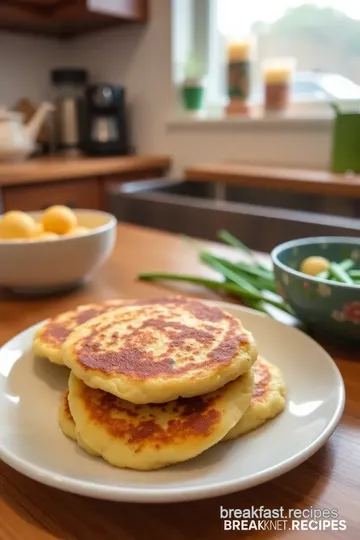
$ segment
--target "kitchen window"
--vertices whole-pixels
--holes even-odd
[[[226,75],[226,50],[228,41],[251,37],[253,47],[253,57],[251,64],[250,104],[252,113],[261,115],[263,111],[264,96],[263,67],[265,62],[274,59],[291,58],[295,66],[291,86],[291,104],[288,109],[289,115],[319,116],[332,114],[329,103],[336,101],[352,103],[360,98],[360,2],[353,0],[311,0],[307,2],[296,0],[253,0],[246,2],[239,0],[174,0],[173,16],[175,37],[174,44],[175,79],[178,83],[185,74],[190,51],[192,55],[192,65],[204,71],[206,87],[205,109],[209,116],[221,115],[227,100]]]

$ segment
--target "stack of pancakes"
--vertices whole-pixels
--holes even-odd
[[[59,423],[64,433],[90,454],[100,456],[115,466],[144,470],[157,469],[170,464],[187,460],[203,452],[220,441],[234,438],[257,427],[280,412],[285,407],[284,384],[280,371],[262,358],[257,358],[257,350],[254,338],[242,325],[241,321],[221,309],[196,300],[179,297],[143,301],[114,301],[80,307],[73,311],[62,314],[46,323],[37,333],[33,345],[36,354],[58,364],[63,364],[71,369],[68,388],[60,406]]]

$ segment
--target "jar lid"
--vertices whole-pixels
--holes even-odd
[[[88,73],[85,69],[69,68],[59,68],[51,71],[51,79],[54,84],[86,84],[88,79]]]

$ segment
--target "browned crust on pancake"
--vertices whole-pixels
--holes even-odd
[[[97,304],[92,304],[88,306],[80,306],[73,310],[59,315],[51,319],[43,328],[41,334],[41,339],[54,345],[61,346],[66,339],[76,327],[101,314],[111,309],[117,308],[126,303],[120,300],[111,300]],[[63,317],[67,316],[66,321],[62,321],[59,317]]]
[[[172,418],[164,427],[156,421],[156,414],[140,413],[144,406],[135,406],[123,400],[101,390],[92,389],[83,384],[82,391],[82,399],[91,421],[102,426],[115,438],[120,439],[133,446],[136,452],[140,452],[144,446],[152,446],[158,449],[169,444],[180,443],[191,438],[203,438],[209,436],[221,420],[221,413],[213,406],[216,399],[215,395],[184,399],[180,398],[175,401],[165,404],[151,404],[147,406],[150,410],[172,413]],[[118,417],[119,413],[127,415],[128,419]]]
[[[216,307],[207,305],[199,301],[177,297],[136,302],[132,304],[151,308],[149,317],[138,327],[132,326],[133,312],[123,311],[116,313],[116,321],[126,326],[126,333],[122,337],[123,342],[121,348],[109,351],[103,350],[106,346],[106,338],[109,345],[115,345],[119,337],[118,332],[108,333],[114,323],[103,325],[99,322],[82,341],[75,344],[77,361],[86,369],[97,370],[109,374],[124,374],[138,380],[143,380],[153,377],[175,378],[180,375],[196,370],[206,371],[215,366],[223,367],[229,364],[239,352],[240,345],[249,343],[250,339],[249,334],[245,332],[239,320]],[[189,312],[203,323],[201,328],[194,328],[180,322],[168,320],[164,314],[156,309],[163,305],[173,305]],[[152,351],[148,348],[154,341],[153,329],[160,330],[167,340],[168,345],[165,352],[155,357]],[[195,358],[204,346],[210,347],[219,341],[222,330],[213,323],[227,321],[227,329],[220,342],[209,352],[205,361],[197,365]],[[173,357],[174,353],[180,350],[185,354],[175,362]]]
[[[269,385],[271,377],[271,370],[270,366],[262,361],[261,357],[259,357],[252,367],[254,374],[255,378],[255,382],[251,404],[258,402],[264,399],[269,389]]]
[[[64,394],[63,399],[63,411],[64,415],[68,421],[74,422],[72,415],[70,411],[68,399],[69,392],[68,391]]]

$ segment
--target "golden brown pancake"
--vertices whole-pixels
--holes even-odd
[[[252,368],[255,381],[252,399],[249,407],[243,416],[234,428],[227,433],[223,440],[229,440],[244,434],[257,428],[263,424],[268,420],[278,415],[285,407],[286,402],[285,397],[286,389],[284,380],[280,369],[260,356]]]
[[[68,402],[68,390],[63,395],[61,399],[59,410],[59,414],[58,418],[60,427],[64,434],[71,439],[77,441],[77,436],[75,423],[71,414]]]
[[[90,320],[72,332],[65,342],[63,348],[63,361],[89,387],[101,389],[133,403],[163,403],[182,397],[190,397],[204,394],[216,390],[249,370],[258,355],[252,334],[246,331],[239,320],[217,307],[197,300],[175,297],[135,303],[122,308],[114,309]]]
[[[84,443],[79,435],[76,430],[76,426],[70,411],[68,400],[68,391],[66,391],[62,397],[60,404],[58,418],[59,425],[64,434],[71,439],[77,442],[80,447],[81,448],[91,455],[99,455],[91,449]]]
[[[53,363],[63,365],[62,352],[62,346],[65,340],[73,330],[93,317],[97,316],[105,311],[116,308],[124,304],[124,300],[110,300],[102,303],[96,303],[80,306],[72,310],[62,313],[51,319],[40,328],[36,333],[33,344],[33,350],[36,355],[42,357],[49,359]]]
[[[118,467],[125,467],[142,470],[158,469],[170,464],[187,460],[201,453],[215,444],[239,421],[250,403],[253,387],[253,374],[250,370],[236,380],[210,394],[186,399],[182,398],[165,404],[136,405],[118,398],[111,394],[88,387],[71,372],[69,382],[69,401],[70,409],[76,425],[76,430],[84,444],[102,456],[108,462]]]

